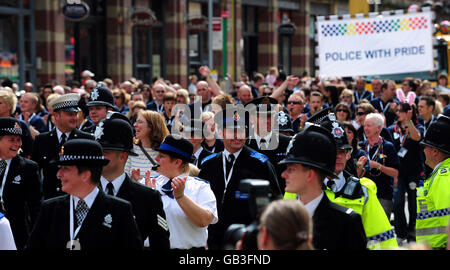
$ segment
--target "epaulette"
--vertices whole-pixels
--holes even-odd
[[[195,178],[193,179],[204,182],[207,184],[209,184],[209,181],[206,180],[195,176],[191,178]]]
[[[260,153],[256,151],[250,153],[250,156],[257,159],[263,163],[267,162],[269,160],[268,157],[263,154]]]
[[[204,165],[202,164],[209,160],[215,157],[216,155],[217,157],[217,153],[213,153],[213,154],[206,156],[208,157],[203,158],[202,163],[201,161],[201,165]]]
[[[337,204],[332,202],[330,202],[330,207],[334,209],[340,211],[338,212],[342,212],[348,215],[352,214],[353,212],[357,213],[351,208],[348,208]]]
[[[444,167],[440,169],[438,174],[447,174],[449,172],[449,168],[448,167]]]

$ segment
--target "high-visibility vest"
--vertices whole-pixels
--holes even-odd
[[[416,241],[420,242],[424,241],[433,248],[443,248],[446,246],[448,238],[447,227],[449,223],[450,213],[450,158],[447,158],[433,171],[431,176],[425,181],[423,185],[417,189],[417,207],[416,230]]]
[[[398,248],[397,240],[393,229],[376,195],[377,191],[375,183],[371,180],[367,178],[361,178],[360,181],[364,195],[358,198],[352,199],[340,196],[336,197],[334,192],[328,188],[324,192],[331,201],[339,205],[352,209],[361,215],[363,225],[368,242],[367,247],[372,250],[379,249],[394,249]],[[297,198],[296,194],[286,192],[283,199],[293,199]]]

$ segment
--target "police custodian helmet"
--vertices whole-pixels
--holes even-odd
[[[450,118],[443,115],[439,115],[437,119],[432,123],[430,125],[426,132],[423,141],[419,144],[423,145],[438,149],[444,153],[450,154]]]
[[[306,129],[301,132],[296,134],[291,140],[287,149],[286,158],[279,162],[279,164],[283,164],[296,163],[312,167],[320,170],[330,177],[337,178],[337,176],[334,172],[335,168],[337,149],[337,145],[335,140],[329,131],[322,127],[311,123]]]

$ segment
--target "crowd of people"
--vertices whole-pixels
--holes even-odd
[[[113,248],[204,250],[219,250],[229,248],[282,249],[394,249],[424,240],[428,248],[447,248],[450,205],[449,164],[450,91],[446,74],[440,74],[435,88],[430,82],[406,77],[399,88],[394,80],[355,78],[314,78],[305,73],[300,76],[288,75],[273,68],[264,74],[243,75],[226,90],[213,79],[207,66],[201,66],[197,75],[191,75],[187,88],[159,77],[149,84],[133,78],[122,82],[114,82],[109,78],[96,79],[92,72],[85,71],[81,82],[70,81],[63,85],[53,81],[40,87],[27,83],[22,91],[8,79],[4,79],[0,91],[0,238],[0,249],[36,249],[43,248],[78,249]],[[268,198],[263,211],[253,205],[252,190],[242,191],[244,179],[264,180]],[[256,239],[230,239],[230,226],[236,224],[251,225],[256,219],[259,225]],[[432,217],[434,226],[426,222]]]

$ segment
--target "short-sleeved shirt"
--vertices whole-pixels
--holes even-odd
[[[169,226],[170,236],[170,249],[189,249],[195,247],[206,247],[208,235],[207,227],[199,227],[192,222],[187,216],[174,198],[171,198],[164,193],[160,188],[170,180],[165,176],[161,175],[156,178],[156,189],[160,192],[163,204],[167,222]],[[206,181],[200,180],[183,174],[178,177],[183,177],[188,176],[185,184],[184,195],[188,197],[200,206],[213,214],[214,218],[211,224],[217,223],[218,219],[217,207],[215,195]]]

